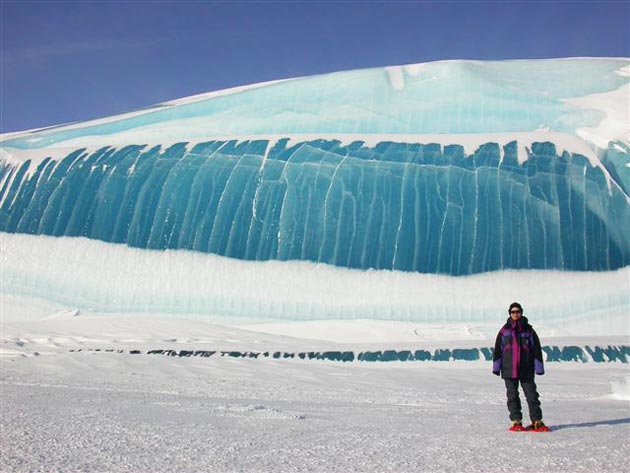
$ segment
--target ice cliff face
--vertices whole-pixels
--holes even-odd
[[[505,269],[610,270],[630,265],[630,120],[628,116],[629,60],[556,60],[487,62],[451,61],[393,68],[352,71],[271,83],[183,99],[119,117],[8,136],[3,140],[0,161],[0,231],[11,233],[77,236],[150,249],[186,249],[246,260],[306,260],[353,268],[368,268],[462,275]]]

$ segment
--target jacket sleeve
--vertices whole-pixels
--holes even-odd
[[[496,338],[495,345],[493,353],[493,366],[492,370],[495,375],[499,376],[501,371],[503,347],[502,346],[502,331],[499,332]]]
[[[533,345],[534,363],[535,373],[538,375],[545,375],[543,359],[542,350],[539,338],[535,331],[533,331]]]

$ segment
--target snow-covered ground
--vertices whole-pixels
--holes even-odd
[[[630,266],[608,272],[498,271],[462,277],[394,271],[352,270],[304,261],[245,261],[181,250],[155,251],[87,239],[0,233],[0,472],[388,472],[630,472],[630,364],[619,362],[550,362],[538,383],[549,433],[509,433],[504,385],[486,361],[343,362],[279,357],[237,358],[219,355],[221,351],[285,353],[336,351],[423,350],[490,347],[510,301],[519,299],[546,346],[630,346]],[[40,212],[51,198],[50,213],[10,230],[40,232],[62,212],[50,235],[64,233],[74,193],[31,195],[43,175],[51,193],[57,179],[75,178],[51,173],[79,147],[88,149],[80,160],[92,166],[97,148],[136,145],[139,149],[185,142],[191,152],[196,142],[267,140],[258,186],[271,147],[285,137],[293,144],[319,139],[376,146],[384,143],[459,144],[471,157],[482,144],[518,142],[518,161],[528,160],[533,143],[553,142],[557,151],[582,154],[608,178],[608,194],[628,198],[600,160],[612,139],[621,154],[628,143],[628,58],[574,59],[532,61],[448,61],[345,72],[252,85],[185,98],[127,114],[58,127],[1,135],[0,163],[5,166],[0,203]],[[583,216],[576,219],[586,242],[604,223],[624,249],[623,213],[610,212],[587,183],[576,181],[600,216],[591,229]],[[119,217],[104,185],[96,219],[110,232]],[[146,354],[150,350],[215,351],[212,357],[184,357]],[[135,163],[121,175],[110,174],[103,182],[139,178]],[[253,221],[260,219],[257,190],[251,204]],[[94,187],[109,164],[94,167]],[[557,217],[549,236],[567,222]],[[225,230],[234,239],[231,220],[225,216]],[[554,203],[543,213],[561,216]]]
[[[349,472],[502,471],[617,472],[630,470],[630,402],[628,365],[620,363],[547,363],[547,375],[537,378],[546,421],[555,430],[550,434],[509,433],[503,381],[491,374],[489,362],[432,362],[348,363],[293,359],[238,359],[217,356],[184,358],[144,354],[132,355],[129,350],[169,349],[232,350],[414,349],[437,346],[492,345],[464,325],[436,327],[414,342],[407,324],[383,323],[380,338],[376,321],[366,341],[350,343],[333,340],[357,340],[366,334],[365,322],[332,325],[333,337],[311,324],[296,325],[290,336],[275,334],[271,324],[263,332],[193,320],[140,317],[89,316],[71,310],[43,320],[1,321],[1,398],[0,471],[76,471]],[[627,336],[561,340],[578,344],[628,344]],[[290,333],[285,323],[277,332]],[[553,344],[557,339],[543,339],[544,344]]]

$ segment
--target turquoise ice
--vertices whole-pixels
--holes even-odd
[[[183,143],[166,148],[138,146],[101,149],[90,154],[79,149],[59,161],[45,159],[29,177],[27,162],[20,168],[0,166],[0,178],[12,173],[2,190],[0,230],[7,232],[85,237],[142,248],[163,249],[187,249],[249,260],[307,260],[354,268],[373,268],[462,275],[509,268],[520,269],[611,270],[630,264],[630,206],[622,189],[608,186],[603,170],[591,166],[587,158],[565,152],[559,157],[552,143],[536,143],[524,164],[518,164],[515,141],[502,148],[489,142],[470,157],[458,146],[381,143],[372,148],[359,142],[344,146],[333,140],[305,141],[289,146],[287,140],[237,142],[210,141],[187,149]]]
[[[607,110],[576,106],[573,99],[618,91],[629,83],[628,60],[450,61],[395,68],[359,70],[290,80],[228,93],[173,102],[125,116],[9,136],[2,142],[3,156],[0,160],[0,232],[76,236],[150,249],[185,249],[245,260],[307,260],[345,267],[462,275],[505,269],[613,270],[630,264],[630,148],[623,138],[611,140],[603,149],[590,142],[583,153],[546,138],[524,140],[522,133],[546,129],[579,139],[585,129],[597,129],[607,117]],[[456,142],[459,134],[477,135],[478,147]],[[496,141],[491,135],[499,133],[515,138]],[[430,134],[434,137],[414,140],[413,135]],[[342,135],[354,135],[354,139],[337,139]]]
[[[374,134],[391,133],[450,134],[530,131],[542,126],[561,132],[574,133],[577,128],[596,125],[603,117],[602,111],[580,109],[561,100],[615,90],[629,81],[628,77],[616,72],[629,64],[627,59],[594,60],[564,59],[560,60],[483,62],[479,61],[448,61],[388,69],[378,68],[335,73],[290,80],[238,92],[176,105],[163,104],[132,117],[109,120],[97,125],[84,124],[78,128],[58,127],[4,141],[3,146],[18,148],[38,148],[84,136],[107,136],[158,124],[162,129],[182,120],[197,120],[168,138],[184,141],[205,135],[290,135],[298,133],[357,133]]]

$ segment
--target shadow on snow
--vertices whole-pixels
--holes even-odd
[[[616,419],[597,421],[594,422],[578,423],[559,425],[553,427],[552,430],[555,431],[566,429],[577,428],[583,428],[613,425],[630,424],[630,418],[622,418],[620,419]]]

